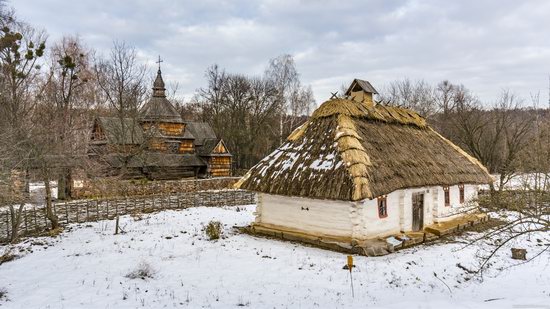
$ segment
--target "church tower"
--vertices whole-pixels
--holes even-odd
[[[160,63],[162,62],[159,57],[159,66],[156,78],[153,84],[153,93],[151,98],[144,106],[141,111],[140,120],[141,125],[145,133],[150,139],[150,149],[155,151],[169,153],[177,153],[182,154],[195,152],[193,141],[194,137],[191,133],[186,131],[186,126],[180,114],[172,104],[166,97],[166,93],[165,84],[162,77]]]

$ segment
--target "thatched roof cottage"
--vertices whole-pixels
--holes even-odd
[[[351,242],[397,234],[401,232],[422,230],[426,225],[451,219],[455,213],[469,201],[477,196],[477,186],[493,181],[486,169],[479,162],[429,127],[424,119],[411,110],[377,104],[372,100],[376,91],[368,81],[354,80],[344,98],[331,99],[322,104],[313,114],[309,120],[290,135],[285,143],[253,167],[236,185],[240,188],[259,192],[255,226],[276,231],[283,231],[346,242]]]

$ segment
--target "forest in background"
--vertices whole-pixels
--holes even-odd
[[[12,170],[27,170],[31,164],[38,180],[58,180],[61,199],[72,177],[68,162],[85,160],[91,125],[94,118],[100,115],[109,115],[124,118],[135,118],[151,93],[152,72],[138,60],[136,48],[125,42],[115,41],[107,54],[101,55],[77,36],[66,36],[57,41],[48,41],[46,33],[17,18],[16,13],[4,1],[0,0],[0,160],[4,182],[9,182]],[[438,132],[457,144],[488,167],[489,172],[500,175],[500,186],[504,185],[511,176],[518,172],[547,171],[550,157],[549,112],[541,107],[539,94],[534,94],[527,100],[519,98],[510,91],[504,90],[494,102],[483,102],[464,86],[447,81],[432,85],[426,82],[402,79],[377,87],[380,93],[376,98],[379,103],[410,108],[422,114]],[[293,129],[300,125],[323,99],[316,103],[310,87],[302,83],[292,56],[285,54],[267,61],[264,73],[256,76],[226,71],[223,67],[215,64],[205,69],[205,86],[196,90],[194,96],[184,101],[177,96],[177,85],[172,85],[169,98],[186,120],[209,122],[219,136],[223,138],[234,157],[234,174],[239,175],[277,147]]]

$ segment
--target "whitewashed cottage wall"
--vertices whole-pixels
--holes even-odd
[[[435,187],[437,194],[437,200],[433,212],[434,222],[442,222],[450,220],[456,218],[457,214],[461,213],[462,209],[459,208],[463,206],[460,202],[460,195],[459,186],[455,185],[449,187],[450,200],[450,205],[446,206],[445,204],[443,187]],[[465,204],[466,204],[477,198],[478,186],[469,184],[464,186],[464,190]]]
[[[353,207],[354,203],[347,201],[338,201],[311,199],[305,198],[274,195],[260,193],[258,197],[258,203],[256,223],[274,225],[284,227],[288,227],[308,234],[317,235],[324,235],[338,237],[351,237],[352,231],[352,224],[350,216],[350,207]]]
[[[275,195],[260,193],[258,197],[258,205],[256,211],[256,224],[286,228],[308,234],[336,238],[351,238],[359,240],[386,236],[412,230],[412,194],[419,193],[424,193],[424,226],[456,218],[456,214],[460,214],[462,205],[460,203],[459,186],[453,186],[449,187],[450,197],[450,206],[445,206],[443,186],[397,190],[387,195],[387,217],[381,219],[378,212],[378,199],[366,200],[356,202],[323,200]],[[477,197],[477,185],[465,185],[465,203]]]

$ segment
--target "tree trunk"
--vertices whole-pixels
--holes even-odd
[[[496,189],[494,183],[490,183],[489,186],[490,192],[489,190],[491,202],[492,205],[500,205],[500,193],[502,192]]]
[[[25,193],[30,194],[30,176],[29,169],[25,169]]]
[[[64,176],[66,175],[62,174],[58,179],[57,194],[57,198],[61,200],[65,200],[66,199],[65,194],[66,180]]]
[[[47,179],[44,179],[46,195],[45,199],[46,205],[46,215],[48,220],[50,221],[52,229],[57,229],[59,226],[59,220],[57,216],[53,213],[52,204],[51,192],[50,183],[48,177],[44,177]]]
[[[23,204],[22,202],[17,210],[15,210],[13,205],[9,205],[9,209],[11,220],[11,232],[10,243],[15,243],[17,240],[19,236],[19,228],[21,224],[22,218],[22,214],[24,206],[24,202]]]
[[[72,197],[72,176],[71,169],[67,168],[62,171],[61,175],[58,180],[58,199],[64,200],[71,199]]]
[[[500,173],[499,180],[499,190],[501,193],[504,189],[505,181],[506,175],[505,177],[504,173]]]
[[[280,116],[279,123],[279,144],[280,146],[283,142],[283,119],[284,115],[283,112]]]

